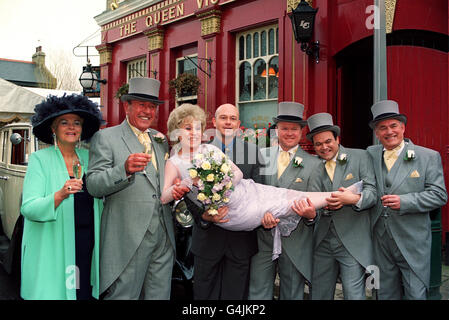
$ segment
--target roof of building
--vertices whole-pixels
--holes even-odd
[[[5,79],[14,83],[21,86],[38,87],[46,82],[45,78],[39,70],[38,66],[33,62],[24,61],[8,59],[4,59],[0,58],[0,78]]]

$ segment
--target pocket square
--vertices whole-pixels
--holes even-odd
[[[415,170],[411,173],[410,177],[412,178],[416,178],[420,177],[419,172],[416,170]]]
[[[304,181],[300,178],[298,178],[294,181],[298,183],[300,182],[302,182]]]
[[[353,173],[349,173],[345,178],[344,180],[346,180],[344,181],[352,179],[355,177],[351,174]]]
[[[165,160],[167,160],[169,158],[169,154],[167,153],[165,153],[164,161]]]

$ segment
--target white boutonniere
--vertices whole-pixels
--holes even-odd
[[[159,133],[153,136],[153,137],[155,141],[159,143],[163,143],[165,140],[165,136],[161,133]]]
[[[405,162],[406,161],[414,160],[416,157],[414,150],[409,150],[411,149],[407,150],[406,154],[404,158]]]
[[[296,168],[300,167],[302,168],[303,166],[302,161],[304,160],[300,157],[298,156],[294,158],[293,166]]]
[[[347,161],[347,154],[343,153],[339,155],[337,159],[340,164],[342,165],[346,163]]]

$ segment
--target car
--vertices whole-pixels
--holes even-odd
[[[20,269],[20,252],[23,223],[23,219],[20,214],[23,183],[27,167],[29,155],[33,152],[44,146],[39,143],[32,133],[32,127],[30,123],[22,122],[18,122],[3,126],[0,130],[0,214],[1,221],[0,228],[0,234],[2,238],[3,256],[0,257],[5,270],[9,273],[17,273]]]

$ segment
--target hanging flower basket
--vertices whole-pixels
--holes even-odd
[[[129,84],[127,83],[123,84],[117,91],[115,97],[120,100],[121,96],[126,95],[124,94],[128,94],[129,88]]]
[[[199,88],[201,84],[199,78],[195,75],[188,73],[182,73],[175,78],[169,81],[169,85],[171,92],[175,93],[177,97],[194,96],[198,94]]]

